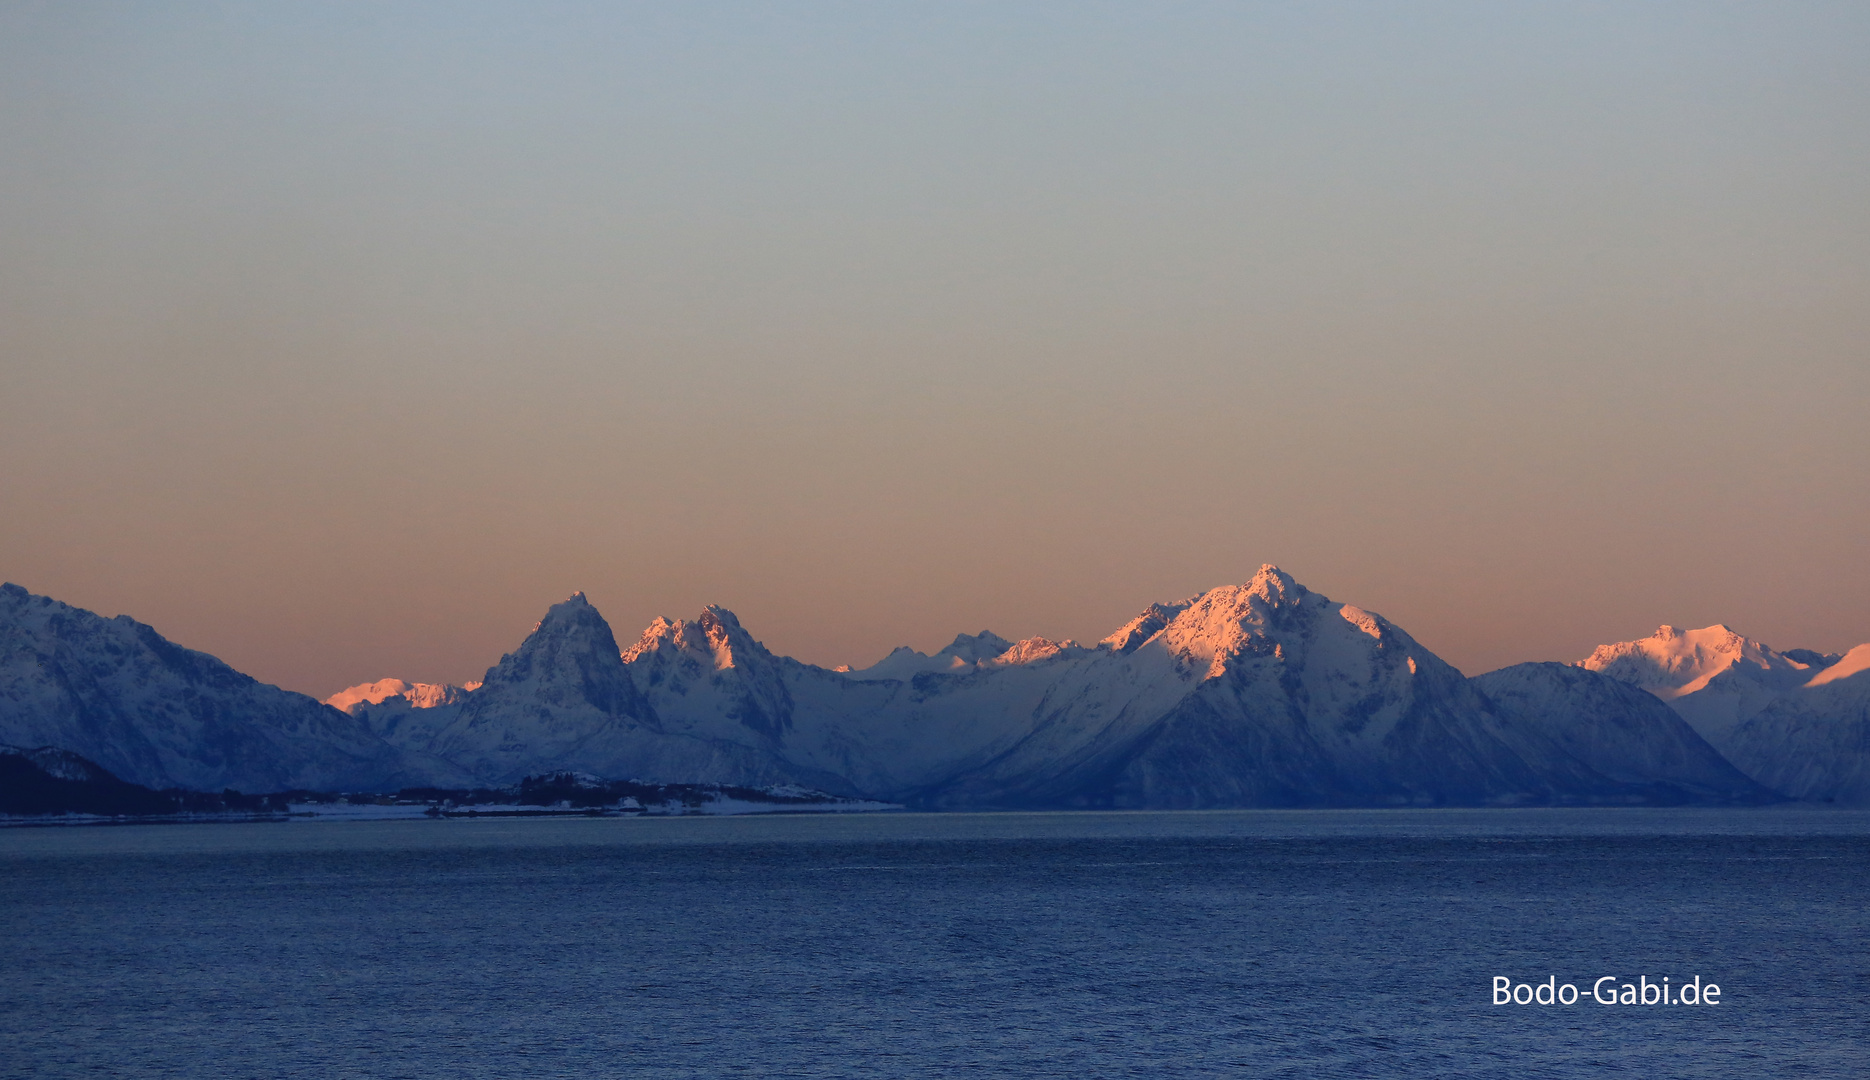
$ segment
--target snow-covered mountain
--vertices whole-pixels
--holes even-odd
[[[721,606],[687,620],[657,619],[626,649],[582,593],[552,607],[519,647],[467,688],[385,679],[352,687],[321,703],[259,683],[126,618],[106,620],[7,585],[0,597],[0,742],[71,750],[149,786],[386,789],[404,785],[510,784],[526,776],[565,771],[653,783],[788,784],[927,807],[1179,807],[1752,801],[1771,798],[1756,782],[1797,797],[1861,798],[1870,714],[1870,646],[1841,657],[1773,651],[1718,627],[1603,647],[1580,666],[1528,664],[1468,680],[1382,616],[1320,596],[1269,564],[1246,582],[1151,606],[1096,645],[964,633],[932,656],[901,648],[864,671],[828,670],[771,653]]]
[[[1780,652],[1720,625],[1685,632],[1666,624],[1648,638],[1602,646],[1576,665],[1642,688],[1667,703],[1703,737],[1747,775],[1774,790],[1794,798],[1870,804],[1870,645],[1862,645],[1841,656],[1802,649]]]
[[[610,628],[581,592],[552,607],[519,648],[486,673],[481,686],[465,698],[458,716],[436,732],[423,748],[460,764],[485,782],[510,783],[529,775],[566,770],[607,777],[665,782],[721,782],[752,786],[801,781],[811,772],[787,763],[754,738],[716,739],[707,731],[668,729],[629,671]],[[732,720],[746,731],[769,737],[785,725],[783,701],[748,701]],[[711,629],[725,648],[730,635],[718,624],[702,628],[668,627],[690,649],[712,653]],[[697,634],[706,647],[688,639]]]
[[[923,709],[946,696],[959,706],[951,714],[972,719],[990,710],[986,699],[996,699],[1000,718],[972,747],[966,738],[948,738],[947,768],[892,796],[939,805],[1131,806],[1182,807],[1313,804],[1404,804],[1643,800],[1652,794],[1565,753],[1546,732],[1499,714],[1466,678],[1382,617],[1312,592],[1275,567],[1265,566],[1246,584],[1218,588],[1176,604],[1154,604],[1094,649],[1062,652],[1040,664],[965,677],[952,687],[920,686]]]
[[[124,616],[108,619],[8,584],[0,586],[0,743],[58,749],[84,756],[126,781],[151,787],[268,792],[297,788],[384,790],[410,784],[457,782],[465,774],[445,762],[389,745],[356,719],[311,698],[257,682],[211,656],[174,645],[150,627]]]
[[[1244,584],[1219,588],[1178,603],[1153,605],[1094,648],[1036,638],[1015,642],[988,632],[965,635],[931,656],[903,648],[861,672],[831,671],[772,654],[726,609],[711,606],[692,620],[657,619],[630,647],[619,651],[607,625],[581,595],[553,608],[519,651],[502,660],[449,723],[383,725],[387,737],[454,759],[489,783],[552,767],[658,782],[794,783],[928,806],[1213,806],[1733,799],[1759,795],[1666,710],[1558,723],[1568,685],[1541,689],[1538,709],[1502,710],[1457,672],[1381,617],[1312,592],[1269,565]],[[1616,749],[1668,766],[1660,776],[1633,770]]]
[[[359,719],[373,732],[393,744],[426,748],[440,731],[456,719],[469,694],[482,685],[478,681],[462,686],[447,684],[409,683],[399,679],[389,678],[350,687],[325,699],[324,703]]]
[[[1651,801],[1771,802],[1772,792],[1741,773],[1659,698],[1601,673],[1559,663],[1522,663],[1476,677],[1470,682],[1486,696],[1496,711],[1514,724],[1537,730],[1564,752],[1597,773],[1617,781],[1650,789]]]
[[[1818,669],[1818,665],[1798,661],[1721,625],[1686,631],[1664,624],[1650,638],[1600,646],[1577,665],[1639,687],[1672,704],[1706,736],[1724,732],[1743,719],[1758,712],[1777,697],[1806,683]]]
[[[849,673],[851,678],[864,681],[907,680],[924,673],[955,675],[986,668],[1029,663],[1050,658],[1073,649],[1082,650],[1074,641],[1055,642],[1040,636],[1012,642],[984,629],[977,635],[959,634],[951,644],[931,655],[923,654],[906,646],[898,647],[875,665]]]

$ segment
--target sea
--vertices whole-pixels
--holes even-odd
[[[1792,806],[1750,809],[1513,809],[825,815],[592,819],[312,821],[0,829],[0,1074],[9,1077],[499,1078],[884,1077],[1866,1077],[1870,1064],[1870,812]]]

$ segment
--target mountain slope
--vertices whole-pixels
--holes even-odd
[[[174,645],[151,628],[121,615],[110,620],[9,584],[0,587],[0,744],[54,747],[86,757],[123,780],[153,788],[269,792],[294,788],[388,790],[411,784],[457,781],[461,774],[446,763],[393,748],[353,718],[307,697],[255,681],[211,656]]]
[[[1733,726],[1764,708],[1781,695],[1799,687],[1814,675],[1819,668],[1775,651],[1756,640],[1741,636],[1722,624],[1686,631],[1665,624],[1648,638],[1602,646],[1577,665],[1640,688],[1669,703],[1703,735],[1718,744]]]
[[[481,687],[468,696],[456,718],[438,731],[426,748],[463,766],[483,782],[510,783],[532,774],[569,770],[613,778],[663,782],[718,782],[750,785],[795,782],[799,771],[758,746],[739,741],[707,738],[706,733],[667,730],[627,669],[611,629],[580,592],[552,608],[522,644],[487,672]],[[782,711],[761,712],[756,723],[783,725]]]
[[[32,749],[0,745],[0,814],[41,816],[74,814],[116,816],[213,815],[280,815],[289,810],[286,795],[245,795],[231,791],[212,793],[172,789],[159,791],[119,779],[95,763],[70,752],[47,747]]]
[[[659,620],[622,656],[666,731],[741,746],[799,771],[841,777],[849,787],[878,797],[932,807],[1359,805],[1681,799],[1688,796],[1612,775],[1581,760],[1544,726],[1506,721],[1461,675],[1379,616],[1327,600],[1270,565],[1244,585],[1219,588],[1177,604],[1156,604],[1094,649],[1036,639],[1015,643],[991,633],[964,635],[933,657],[901,649],[868,670],[836,673],[770,654],[720,607],[687,622]],[[1675,739],[1682,731],[1671,716],[1663,730],[1640,729],[1632,738]]]
[[[1577,666],[1602,673],[1641,688],[1663,700],[1743,773],[1779,793],[1798,799],[1866,804],[1870,797],[1870,645],[1859,646],[1841,657],[1802,649],[1781,653],[1719,625],[1687,632],[1665,625],[1649,638],[1599,647]]]
[[[1870,806],[1870,645],[1859,645],[1794,691],[1736,725],[1727,737],[1727,754],[1763,784],[1795,798]]]
[[[1511,729],[1459,673],[1381,617],[1312,592],[1269,565],[1244,585],[1218,588],[1179,604],[1153,606],[1086,656],[1060,659],[1030,714],[1026,731],[1002,752],[909,796],[936,805],[1203,807],[1266,805],[1420,805],[1630,797],[1626,785],[1586,767],[1544,739]]]
[[[1870,798],[1863,764],[1870,731],[1870,646],[1843,656],[1777,653],[1720,627],[1603,647],[1581,666],[1520,665],[1470,681],[1383,617],[1313,592],[1270,564],[1245,583],[1150,607],[1096,646],[966,633],[932,656],[901,649],[863,672],[831,671],[771,653],[726,608],[710,607],[691,620],[656,619],[627,650],[581,593],[558,605],[472,689],[384,680],[347,689],[323,704],[258,683],[208,656],[178,648],[129,618],[106,620],[9,586],[0,590],[0,741],[74,751],[131,780],[154,787],[384,789],[407,785],[511,784],[527,776],[568,771],[654,783],[793,784],[933,808],[1745,802],[1770,797],[1747,777],[1802,798]]]
[[[442,729],[454,722],[472,691],[481,685],[478,681],[467,685],[408,683],[400,679],[389,678],[350,687],[326,699],[324,703],[360,720],[374,733],[394,746],[425,751]]]
[[[1536,730],[1587,767],[1611,779],[1649,790],[1659,802],[1770,802],[1772,793],[1740,772],[1658,697],[1598,672],[1558,663],[1525,663],[1479,676],[1470,681],[1510,723]]]

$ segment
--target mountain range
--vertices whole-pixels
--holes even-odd
[[[827,669],[771,653],[726,609],[710,606],[693,620],[656,620],[628,647],[581,593],[553,606],[522,644],[465,688],[379,679],[321,701],[261,684],[122,616],[108,620],[9,585],[0,590],[0,743],[75,751],[127,780],[155,787],[388,790],[401,785],[507,784],[557,770],[657,783],[790,784],[926,808],[1017,808],[1755,803],[1790,798],[1869,803],[1870,646],[1840,656],[1774,651],[1718,627],[1605,646],[1577,664],[1527,663],[1468,679],[1380,615],[1318,595],[1269,564],[1248,582],[1149,607],[1097,644],[965,633],[931,656],[902,647],[866,670]]]

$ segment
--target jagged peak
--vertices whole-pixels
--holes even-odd
[[[1131,652],[1174,623],[1192,616],[1204,622],[1215,620],[1238,622],[1241,616],[1249,612],[1280,608],[1302,601],[1313,594],[1273,563],[1265,563],[1246,583],[1214,587],[1173,604],[1153,603],[1128,623],[1100,641],[1099,645],[1123,654]]]
[[[25,587],[9,582],[0,586],[0,596],[17,610],[23,611],[29,607],[40,609],[51,614],[72,613],[110,622],[118,622],[132,626],[144,625],[124,615],[106,617],[91,611],[73,606],[48,596],[33,593]]]
[[[1248,594],[1274,605],[1301,601],[1311,593],[1289,574],[1281,570],[1274,564],[1268,563],[1262,565],[1258,572],[1244,587]]]
[[[983,628],[978,634],[957,634],[953,641],[933,655],[955,657],[971,663],[993,659],[1012,647],[1015,643]]]
[[[751,656],[770,657],[770,653],[744,629],[734,612],[719,605],[709,604],[693,620],[672,620],[659,616],[645,630],[637,642],[620,654],[627,664],[666,648],[707,656],[717,669],[733,668]]]
[[[564,600],[551,606],[548,610],[546,619],[550,619],[555,615],[572,615],[596,611],[582,592],[575,592]]]
[[[1314,595],[1289,575],[1267,563],[1251,580],[1243,584],[1222,586],[1211,589],[1194,598],[1176,618],[1175,622],[1247,619],[1251,621],[1264,621],[1270,613],[1304,603]]]
[[[1802,648],[1782,650],[1781,655],[1812,668],[1819,669],[1829,668],[1842,660],[1845,654],[1841,653],[1825,653],[1818,650]]]
[[[1036,636],[1012,643],[1000,654],[994,657],[990,662],[997,665],[1010,665],[1029,664],[1054,657],[1068,651],[1082,648],[1073,640],[1054,641],[1043,637]]]

